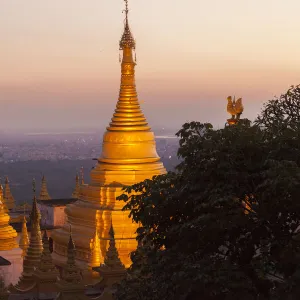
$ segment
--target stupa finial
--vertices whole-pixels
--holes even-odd
[[[33,178],[32,183],[32,189],[34,197],[36,196],[36,185],[35,178]]]
[[[125,15],[125,22],[128,26],[128,11],[129,13],[128,6],[128,0],[124,0],[125,2],[125,11],[124,9]]]
[[[124,0],[125,2],[125,10],[122,11],[125,12],[125,13],[124,31],[122,37],[119,44],[120,48],[120,50],[124,50],[126,48],[135,49],[135,41],[133,37],[129,28],[128,15],[129,11],[128,6],[128,0]]]
[[[35,180],[34,178],[32,182],[33,198],[32,209],[30,214],[30,218],[33,226],[34,224],[36,225],[40,236],[41,236],[40,227],[40,222],[41,216],[39,210],[37,206],[36,191],[36,185]]]

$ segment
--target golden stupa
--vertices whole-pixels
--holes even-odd
[[[31,290],[35,284],[34,280],[33,275],[35,268],[39,266],[43,249],[42,237],[40,227],[40,222],[41,216],[39,211],[35,194],[35,181],[33,181],[33,189],[34,195],[32,207],[32,210],[30,214],[31,228],[29,243],[27,247],[23,262],[23,271],[20,278],[18,284],[14,287],[18,292],[23,292]]]
[[[18,248],[19,246],[16,240],[17,234],[17,233],[13,227],[9,225],[10,217],[6,212],[3,202],[3,189],[1,184],[0,187],[0,251],[6,251],[11,250],[15,248]]]
[[[42,200],[51,200],[51,198],[48,192],[46,179],[44,175],[43,174],[41,188],[39,198],[37,199]]]
[[[15,207],[15,202],[14,197],[13,197],[10,189],[8,177],[5,178],[4,196],[4,203],[7,209],[10,210],[14,209]]]
[[[111,122],[104,135],[102,153],[95,168],[91,172],[91,183],[81,185],[78,201],[67,206],[65,210],[67,219],[64,227],[53,232],[54,248],[53,257],[55,264],[64,265],[69,237],[69,226],[72,225],[73,237],[77,249],[76,258],[81,268],[85,268],[89,262],[90,242],[94,235],[96,226],[100,239],[102,257],[105,257],[109,239],[109,231],[112,222],[115,233],[115,242],[122,263],[127,267],[131,266],[130,253],[137,248],[136,233],[137,225],[128,218],[128,212],[122,210],[124,203],[120,201],[116,201],[116,197],[122,194],[122,188],[151,178],[155,175],[164,174],[166,171],[157,153],[154,134],[148,124],[139,104],[135,83],[135,61],[132,54],[135,49],[135,42],[129,28],[127,0],[126,3],[124,29],[119,45],[123,55],[121,65],[121,80],[119,98]]]
[[[82,278],[81,271],[77,265],[75,260],[75,256],[76,250],[74,242],[72,238],[71,227],[68,241],[67,252],[67,257],[66,264],[63,268],[59,279],[56,284],[59,291],[58,296],[54,299],[61,300],[71,300],[75,299],[80,300],[85,300],[92,299],[85,295],[85,290],[86,288],[83,282]],[[103,298],[98,298],[101,299]]]

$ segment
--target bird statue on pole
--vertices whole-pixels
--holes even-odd
[[[243,112],[244,108],[242,102],[242,98],[238,98],[236,101],[234,95],[233,101],[231,96],[228,96],[227,99],[228,103],[227,104],[227,112],[231,115],[231,119],[229,119],[227,120],[229,125],[232,125],[237,123],[240,119],[240,117]]]

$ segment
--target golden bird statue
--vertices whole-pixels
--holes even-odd
[[[236,101],[234,96],[233,101],[231,96],[228,96],[227,99],[228,103],[227,104],[227,111],[230,115],[231,113],[231,119],[228,120],[239,120],[241,115],[243,112],[244,108],[242,102],[242,98],[238,98]]]

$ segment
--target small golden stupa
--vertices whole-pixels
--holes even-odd
[[[62,274],[60,278],[56,283],[57,287],[60,292],[56,300],[71,300],[76,299],[81,300],[85,300],[89,299],[85,294],[85,286],[83,283],[83,279],[80,270],[76,264],[75,257],[75,253],[76,251],[74,242],[72,238],[71,226],[70,228],[69,239],[68,243],[67,254],[67,259],[65,267],[63,267]]]
[[[98,272],[102,278],[102,281],[98,284],[104,289],[100,299],[107,300],[112,300],[114,299],[113,295],[114,291],[114,285],[122,280],[126,275],[126,268],[122,263],[119,257],[115,242],[113,226],[112,224],[111,226],[109,234],[110,235],[109,246],[105,257],[104,264],[100,264],[102,265],[93,269]]]
[[[16,240],[17,234],[17,233],[13,227],[9,225],[10,217],[6,212],[6,211],[3,204],[3,189],[1,184],[0,186],[0,251],[6,251],[11,250],[15,248],[18,248],[19,246]]]
[[[78,201],[67,206],[65,210],[67,221],[65,227],[53,231],[52,236],[54,243],[54,252],[52,253],[55,264],[64,265],[67,250],[69,225],[72,225],[73,235],[77,250],[76,259],[81,268],[86,269],[89,261],[90,241],[94,235],[96,224],[99,224],[98,232],[100,239],[102,257],[105,257],[109,239],[109,230],[112,222],[115,232],[116,247],[122,262],[128,268],[131,264],[130,253],[137,248],[136,233],[137,226],[128,216],[128,212],[122,210],[124,203],[120,201],[116,201],[116,197],[123,193],[122,188],[151,178],[156,175],[164,174],[166,171],[157,153],[156,148],[155,138],[140,107],[135,84],[135,62],[133,54],[136,45],[129,27],[127,0],[126,3],[124,29],[119,45],[123,55],[121,65],[121,80],[119,97],[114,114],[103,138],[102,153],[95,168],[91,171],[91,184],[83,184],[80,188],[80,196]]]
[[[58,269],[54,266],[51,255],[49,245],[49,241],[47,233],[45,229],[42,240],[43,244],[43,251],[41,255],[40,262],[35,270],[33,274],[33,278],[36,283],[37,287],[37,290],[38,294],[52,293],[57,291],[56,282],[59,275],[59,273]]]
[[[40,227],[40,222],[41,216],[37,206],[37,202],[35,194],[35,181],[33,181],[33,189],[34,195],[31,214],[30,213],[31,227],[31,231],[29,243],[24,259],[23,264],[23,271],[19,281],[15,288],[20,291],[24,291],[32,288],[35,284],[33,277],[34,268],[38,266],[40,262],[42,251],[43,253],[43,246]]]
[[[45,176],[43,174],[41,188],[39,198],[37,199],[42,200],[50,200],[51,198],[48,192],[46,180]]]
[[[4,196],[4,203],[7,209],[9,210],[13,210],[15,207],[15,202],[14,197],[13,197],[10,189],[8,177],[5,178]]]
[[[119,255],[116,247],[114,233],[113,225],[111,225],[109,236],[110,236],[109,245],[104,261],[104,265],[102,266],[102,270],[106,270],[109,272],[116,271],[120,271],[124,276],[126,270],[124,266],[119,257]]]

